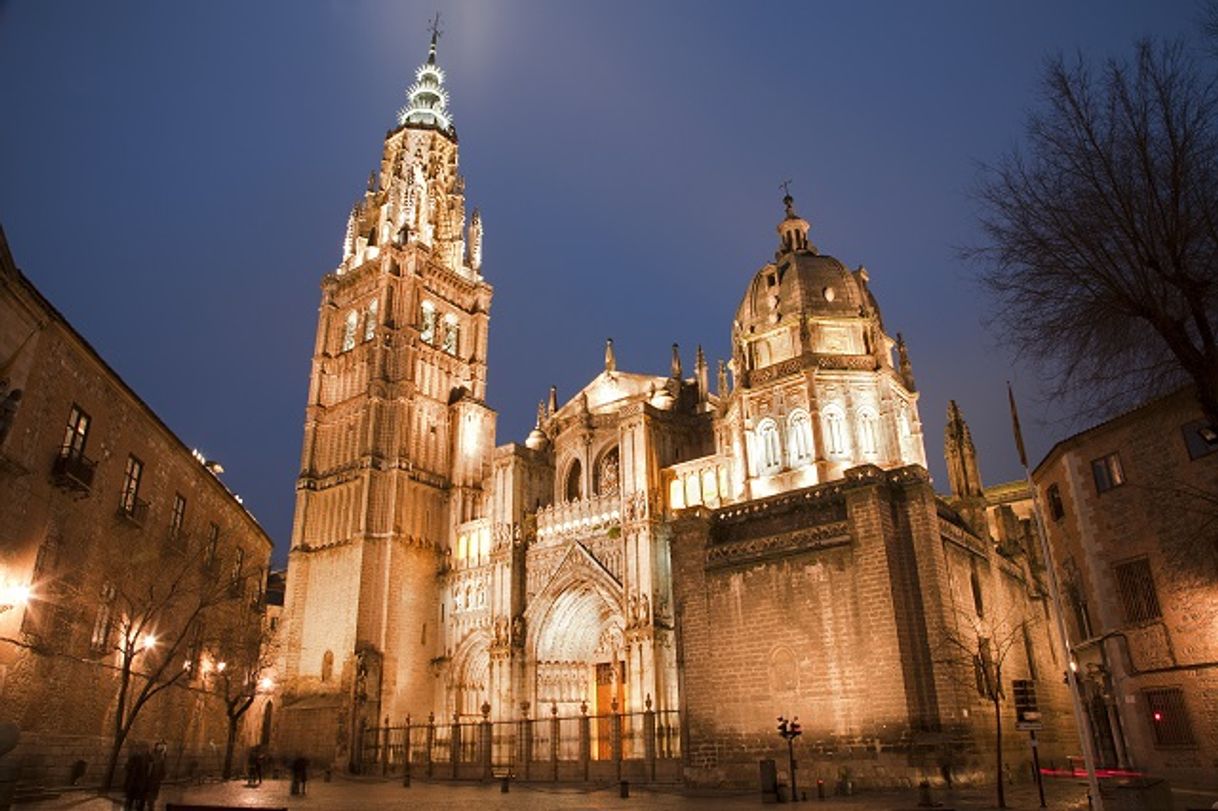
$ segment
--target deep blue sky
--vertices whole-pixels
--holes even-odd
[[[1199,9],[1195,2],[843,3],[518,3],[234,2],[180,3],[0,2],[0,216],[18,264],[181,437],[225,464],[225,479],[268,530],[286,557],[320,278],[336,264],[347,212],[379,157],[381,141],[426,50],[425,22],[437,6],[444,17],[439,61],[446,70],[470,204],[482,208],[486,230],[484,272],[497,289],[492,314],[489,402],[500,411],[499,442],[523,440],[545,389],[554,382],[564,399],[601,369],[603,338],[614,336],[620,368],[664,372],[671,342],[680,342],[688,369],[700,342],[712,359],[727,356],[732,316],[751,274],[773,253],[781,208],[778,184],[786,178],[821,250],[868,269],[889,331],[905,333],[914,363],[932,472],[945,489],[941,439],[947,398],[957,398],[971,424],[987,483],[1017,477],[1002,381],[1011,376],[1022,386],[1025,430],[1034,460],[1071,429],[1037,397],[1034,381],[985,330],[986,306],[955,249],[976,240],[976,214],[967,193],[977,166],[1017,143],[1045,56],[1060,51],[1123,56],[1137,37],[1192,34]]]

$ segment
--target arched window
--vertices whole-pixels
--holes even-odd
[[[782,466],[782,459],[781,442],[776,422],[771,418],[766,418],[759,423],[757,431],[759,448],[761,456],[760,463],[760,471],[763,475],[778,472]]]
[[[564,492],[566,501],[577,501],[583,499],[583,489],[582,466],[578,459],[572,463],[566,476]]]
[[[429,301],[423,301],[421,305],[420,330],[420,337],[423,342],[434,345],[436,338],[436,313],[434,305]]]
[[[333,671],[334,656],[331,650],[327,650],[323,655],[321,669],[321,682],[328,682],[332,679]]]
[[[858,439],[861,452],[867,456],[875,456],[878,452],[878,417],[873,408],[865,407],[858,410]]]
[[[788,452],[792,467],[801,466],[811,461],[813,457],[813,446],[809,414],[804,409],[797,409],[788,416]]]
[[[353,310],[348,313],[345,322],[341,347],[341,351],[345,352],[354,348],[356,340],[356,334],[358,326],[359,316],[357,311]]]
[[[618,494],[620,490],[619,475],[619,452],[616,446],[603,455],[595,470],[595,493],[602,496]]]
[[[367,308],[365,319],[363,341],[369,341],[374,337],[375,329],[377,324],[378,308],[378,300],[374,298],[370,302]]]
[[[823,410],[824,434],[826,449],[829,454],[835,456],[845,456],[848,452],[847,433],[845,423],[845,417],[841,408],[836,405],[830,405]]]
[[[456,355],[458,350],[458,339],[459,329],[456,317],[451,314],[447,314],[444,318],[444,325],[442,345],[443,351],[452,355]]]

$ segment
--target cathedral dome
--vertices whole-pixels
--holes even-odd
[[[821,254],[808,239],[810,224],[795,212],[793,199],[788,193],[783,200],[787,214],[777,227],[780,243],[775,261],[762,267],[753,278],[736,315],[736,323],[745,336],[766,331],[802,314],[843,318],[859,315],[875,306],[866,285],[867,279],[865,270],[851,271],[835,257]]]
[[[835,317],[858,316],[862,308],[869,304],[869,294],[864,287],[865,277],[859,277],[864,271],[851,271],[835,257],[808,252],[781,254],[775,263],[763,266],[753,278],[737,311],[736,320],[745,334],[763,331],[801,314]]]

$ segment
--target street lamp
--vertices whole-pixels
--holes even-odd
[[[793,740],[803,733],[797,715],[789,720],[782,716],[778,716],[778,731],[781,737],[787,741],[788,745],[791,791],[791,802],[798,801],[796,773],[796,765],[793,750]]]
[[[23,583],[12,582],[6,579],[0,590],[0,613],[6,612],[14,608],[26,605],[31,595],[31,590],[29,586]]]

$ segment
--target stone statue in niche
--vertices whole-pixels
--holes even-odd
[[[638,624],[639,610],[638,599],[636,595],[631,594],[628,599],[628,609],[627,614],[629,621],[632,626]]]
[[[650,610],[650,602],[647,594],[642,594],[639,600],[639,619],[638,623],[641,627],[645,627],[649,625],[651,621]]]
[[[511,640],[513,645],[517,647],[523,647],[525,639],[525,623],[522,615],[516,615],[512,621],[512,636]]]

